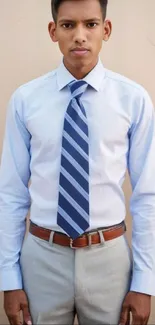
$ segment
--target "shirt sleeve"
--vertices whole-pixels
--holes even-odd
[[[30,198],[28,186],[30,175],[30,135],[24,123],[23,112],[24,105],[19,90],[17,90],[11,98],[8,109],[7,114],[5,132],[2,153],[0,171],[0,290],[2,291],[13,290],[22,288],[22,279],[19,261],[21,248],[26,230],[26,218],[30,205]]]
[[[133,272],[131,286],[130,290],[150,295],[155,295],[155,115],[153,105],[149,96],[146,92],[139,104],[139,115],[136,122],[132,125],[129,136],[129,154],[128,167],[132,188],[132,194],[130,202],[130,209],[132,217],[132,241],[133,263]]]

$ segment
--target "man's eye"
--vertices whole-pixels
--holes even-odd
[[[72,28],[72,24],[70,23],[66,23],[62,25],[65,29],[69,29]]]
[[[86,25],[90,28],[93,28],[97,26],[97,23],[93,22],[89,23]]]

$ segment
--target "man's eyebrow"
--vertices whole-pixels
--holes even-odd
[[[59,23],[72,23],[76,21],[77,20],[66,18],[65,17],[61,19],[60,18]],[[94,21],[99,22],[101,21],[101,19],[96,17],[92,17],[94,18],[91,18],[83,20],[83,22],[90,22]]]
[[[74,22],[74,20],[66,18],[62,18],[64,19],[60,19],[59,22],[59,23],[70,22]]]
[[[98,22],[102,20],[101,19],[96,17],[93,18],[84,20],[86,21],[85,22],[98,21]]]

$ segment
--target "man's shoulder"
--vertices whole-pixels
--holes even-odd
[[[115,94],[116,92],[120,98],[124,98],[125,100],[129,100],[131,101],[129,102],[134,104],[134,110],[137,106],[138,111],[140,109],[144,109],[151,114],[152,114],[153,104],[151,97],[147,89],[140,84],[132,80],[125,76],[107,69],[106,70],[106,73],[107,81],[111,82],[108,85],[109,89],[115,90]]]
[[[52,81],[53,83],[55,82],[56,74],[56,69],[54,70],[49,72],[43,75],[29,81],[21,85],[16,89],[15,94],[19,94],[19,92],[22,96],[24,98],[28,97],[32,95],[38,94],[38,95],[43,91],[47,89],[49,84],[52,90]]]
[[[130,92],[135,91],[139,93],[140,94],[145,94],[147,92],[145,88],[142,85],[135,81],[123,75],[116,72],[112,71],[108,69],[106,69],[106,75],[107,79],[109,79],[114,85],[127,90]]]

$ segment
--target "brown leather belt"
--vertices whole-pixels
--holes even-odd
[[[101,233],[103,236],[105,241],[108,241],[116,238],[121,236],[125,233],[126,229],[125,223],[124,222],[119,225],[114,226],[111,228],[106,229],[98,230],[91,232],[85,233],[81,236],[74,240],[65,234],[57,232],[54,232],[53,239],[53,243],[63,246],[67,246],[73,248],[83,248],[89,246],[93,244],[97,244],[101,243]],[[51,233],[51,230],[38,226],[30,221],[30,225],[29,232],[33,235],[39,238],[44,240],[49,241]]]

